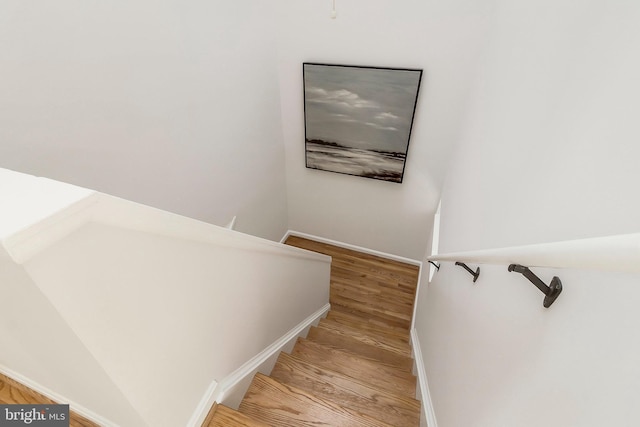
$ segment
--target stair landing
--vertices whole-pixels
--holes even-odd
[[[332,311],[346,312],[373,326],[381,326],[387,329],[396,329],[401,333],[405,334],[408,342],[409,330],[411,323],[420,267],[393,260],[295,236],[289,236],[285,243],[289,245],[332,256],[330,299]]]

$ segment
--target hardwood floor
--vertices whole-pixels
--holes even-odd
[[[18,382],[10,378],[0,374],[0,404],[53,404],[57,403],[40,394]],[[99,427],[98,425],[72,412],[70,414],[70,427]]]
[[[397,327],[408,336],[411,323],[419,270],[417,266],[403,263],[298,237],[292,236],[287,239],[286,244],[332,256],[331,277],[331,291],[330,300],[333,310],[346,312],[356,316],[359,320],[389,328]]]
[[[418,267],[297,237],[289,237],[286,244],[332,256],[330,301],[332,307],[326,318],[321,320],[316,327],[311,327],[306,339],[299,338],[290,354],[281,353],[270,375],[257,374],[237,411],[223,407],[223,421],[217,421],[215,417],[220,409],[212,411],[213,417],[203,426],[251,426],[247,420],[272,426],[399,426],[403,427],[418,426],[420,417],[420,402],[415,399],[416,379],[413,375],[409,333],[418,278]],[[233,418],[234,414],[243,418],[237,421]]]

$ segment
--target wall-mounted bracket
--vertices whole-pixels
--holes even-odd
[[[460,262],[456,262],[455,265],[464,267],[464,269],[468,271],[474,278],[473,277],[473,282],[475,283],[480,274],[480,267],[477,268],[475,272],[471,269],[464,263]]]
[[[427,262],[431,264],[439,271],[440,267],[440,265],[435,263],[436,262],[430,261]]]
[[[508,268],[508,272],[517,272],[522,274],[530,281],[541,291],[545,294],[543,305],[546,309],[554,302],[562,291],[562,285],[561,281],[558,277],[554,276],[549,286],[548,286],[540,279],[527,267],[516,264],[510,264]]]

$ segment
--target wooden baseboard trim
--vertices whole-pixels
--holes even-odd
[[[416,328],[412,328],[411,333],[411,346],[417,373],[418,385],[420,388],[422,417],[426,420],[426,425],[429,427],[437,427],[437,422],[430,394],[427,377],[419,341]]]
[[[0,375],[12,380],[20,385],[37,393],[57,403],[69,404],[70,410],[83,418],[103,427],[119,427],[117,424],[65,397],[18,373],[4,366],[0,365]]]
[[[229,375],[218,382],[213,382],[208,389],[186,427],[201,427],[209,412],[214,403],[222,403],[230,391],[240,384],[248,377],[253,375],[256,371],[260,371],[262,365],[274,356],[280,353],[289,343],[293,342],[304,333],[307,328],[316,323],[330,310],[330,304],[328,303],[301,322],[284,335]]]

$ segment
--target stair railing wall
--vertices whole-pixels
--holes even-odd
[[[428,257],[428,262],[453,262],[457,265],[462,266],[474,276],[473,283],[477,281],[480,271],[480,267],[475,273],[464,263],[487,264],[506,264],[508,272],[520,272],[539,289],[545,294],[544,306],[549,307],[562,292],[562,283],[558,277],[554,277],[548,286],[541,281],[528,267],[565,268],[627,272],[640,272],[640,233],[628,234],[522,246],[474,251],[439,254]]]
[[[31,363],[45,368],[37,370],[18,364],[11,354],[3,351],[0,361],[6,370],[21,371],[36,383],[55,390],[63,382],[74,384],[63,389],[72,396],[63,396],[81,405],[91,406],[93,401],[82,396],[100,394],[94,385],[108,383],[121,403],[119,410],[131,416],[119,417],[113,406],[88,409],[113,421],[113,425],[144,425],[165,426],[186,425],[211,386],[231,373],[301,322],[327,304],[329,299],[330,258],[190,219],[95,192],[89,192],[71,201],[66,208],[57,207],[29,226],[1,236],[6,262],[13,263],[24,283],[8,283],[16,289],[28,282],[42,305],[52,307],[29,321],[40,325],[58,324],[48,342],[53,351],[31,352]],[[69,336],[60,345],[71,340],[87,365],[79,364],[74,372],[65,371],[58,360],[46,354],[66,354],[55,342],[56,334]],[[35,186],[25,199],[43,197],[51,181],[28,176],[29,183],[35,178],[43,186]],[[103,372],[103,378],[94,382],[91,372]],[[28,346],[17,338],[11,344]],[[69,374],[83,381],[69,381]],[[11,323],[20,319],[4,319]]]
[[[484,264],[519,264],[534,267],[567,268],[629,272],[640,272],[640,233],[627,234],[583,239],[494,249],[438,254],[427,258],[432,261],[455,261]]]

